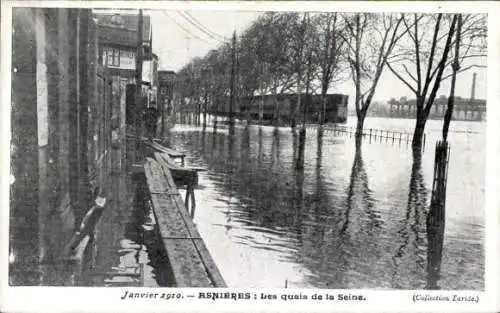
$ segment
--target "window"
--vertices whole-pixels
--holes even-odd
[[[120,54],[119,56],[120,50],[117,48],[104,48],[103,51],[103,64],[105,61],[105,65],[110,66],[119,67],[120,65]]]

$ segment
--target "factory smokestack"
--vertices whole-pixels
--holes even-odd
[[[474,100],[475,98],[476,81],[476,79],[477,73],[473,73],[473,76],[471,90],[471,100]]]

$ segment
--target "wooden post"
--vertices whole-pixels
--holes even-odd
[[[79,184],[78,193],[78,201],[82,216],[88,208],[87,207],[90,195],[90,190],[88,178],[87,144],[88,118],[89,96],[87,73],[89,61],[89,57],[87,51],[88,36],[89,30],[88,28],[91,17],[91,13],[86,10],[78,10],[78,52],[79,59],[78,66],[78,80],[77,85],[79,88],[78,94],[77,123],[77,142],[78,168],[77,166]]]
[[[437,282],[440,277],[440,272],[442,256],[444,230],[445,226],[446,187],[449,156],[449,147],[447,141],[437,141],[435,152],[434,174],[430,209],[427,218],[427,236],[428,242],[427,261],[427,271],[428,275],[427,284],[427,289],[437,289]]]
[[[141,117],[142,109],[142,66],[143,58],[142,54],[143,46],[143,10],[139,8],[138,21],[137,43],[136,62],[136,70],[135,74],[136,82],[134,120],[134,126],[136,130],[136,135],[138,139],[136,142],[136,148],[134,154],[137,158],[142,149],[142,115]],[[137,163],[137,159],[133,160]]]

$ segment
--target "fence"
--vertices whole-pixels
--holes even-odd
[[[368,139],[369,141],[382,142],[399,143],[397,144],[405,143],[406,145],[410,144],[413,138],[413,134],[408,132],[369,128],[371,129],[364,129],[362,135],[363,139]],[[329,132],[335,135],[341,135],[343,134],[350,137],[354,137],[356,132],[356,128],[348,126],[334,124],[332,125],[324,126],[323,129],[325,132]],[[306,127],[316,129],[318,126],[315,124],[307,124]],[[426,135],[424,132],[423,139],[423,150],[425,147]]]

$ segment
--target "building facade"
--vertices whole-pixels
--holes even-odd
[[[89,285],[92,277],[85,274],[95,270],[95,264],[109,264],[108,269],[116,265],[116,260],[106,255],[110,251],[127,215],[125,200],[132,193],[127,189],[126,176],[128,167],[126,134],[127,122],[127,89],[135,86],[135,50],[137,39],[137,17],[127,17],[108,16],[103,18],[89,9],[13,8],[12,38],[11,163],[9,234],[9,285]],[[148,58],[144,60],[142,85],[145,105],[156,103],[157,69],[158,58],[151,53],[151,30],[149,18],[144,17],[143,49]],[[92,229],[81,241],[82,226]],[[96,210],[96,203],[104,206],[104,210]],[[74,242],[78,243],[78,247],[71,247]]]
[[[240,118],[247,118],[253,120],[273,121],[277,119],[284,124],[289,124],[293,118],[300,121],[303,117],[305,111],[306,123],[318,123],[320,120],[320,115],[323,108],[323,100],[321,95],[310,95],[300,94],[301,101],[298,105],[298,94],[280,94],[276,96],[269,95],[246,97],[240,99],[240,105],[235,114]],[[341,94],[327,94],[325,101],[325,110],[324,114],[326,123],[345,123],[347,119],[348,96]],[[218,114],[227,115],[228,109],[223,107]]]
[[[120,122],[120,132],[117,136],[125,140],[127,130],[126,126],[128,121],[129,126],[138,122],[145,107],[156,106],[157,98],[157,79],[158,57],[152,53],[152,27],[150,17],[146,15],[143,16],[141,45],[142,49],[142,66],[141,89],[142,107],[136,107],[135,97],[136,83],[136,59],[138,48],[139,14],[93,13],[98,25],[99,53],[99,62],[103,67],[106,75],[113,78],[114,86],[120,96],[121,117],[113,117]]]
[[[74,9],[13,8],[12,59],[11,166],[10,212],[9,281],[11,285],[75,285],[81,282],[77,271],[72,270],[73,265],[66,262],[68,255],[67,246],[97,198],[109,198],[112,193],[111,174],[120,164],[120,146],[113,147],[112,133],[117,128],[111,122],[118,99],[112,89],[112,82],[107,78],[98,62],[97,25],[93,19],[91,10]]]

